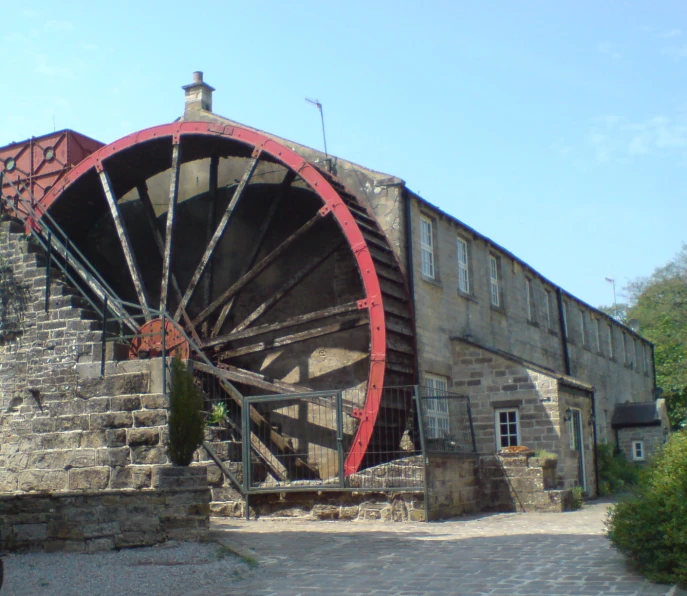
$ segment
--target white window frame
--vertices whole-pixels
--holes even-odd
[[[545,288],[545,301],[544,308],[545,320],[547,328],[551,329],[552,327],[551,306],[551,302],[553,295],[551,291]]]
[[[461,293],[469,294],[470,292],[469,252],[468,242],[461,237],[457,237],[458,289]]]
[[[502,440],[503,436],[501,432],[501,424],[507,424],[509,426],[514,423],[509,420],[504,423],[501,420],[501,414],[509,414],[514,413],[515,422],[514,422],[516,431],[515,434],[515,445],[521,445],[520,424],[520,418],[518,408],[500,408],[494,410],[495,435],[497,450],[499,450],[512,445],[504,445]],[[507,437],[512,437],[513,435],[508,427]]]
[[[633,461],[645,461],[646,457],[644,446],[644,441],[632,441],[632,457]],[[639,450],[636,448],[639,447]]]
[[[450,424],[448,402],[447,398],[429,397],[424,400],[426,417],[427,439],[438,439],[447,437],[450,433]],[[448,393],[448,378],[441,376],[427,373],[424,375],[426,391],[430,394],[439,395]]]
[[[490,302],[493,307],[498,308],[501,306],[500,286],[499,269],[499,258],[489,253],[489,268],[490,290]]]
[[[535,321],[535,315],[534,292],[533,281],[530,277],[525,277],[526,298],[527,316],[528,321],[533,322]]]
[[[578,317],[580,329],[580,333],[581,345],[586,345],[587,341],[585,325],[585,314],[583,309],[578,308]]]
[[[431,279],[435,279],[436,269],[435,265],[434,242],[434,221],[422,215],[421,220],[421,266],[423,275]]]

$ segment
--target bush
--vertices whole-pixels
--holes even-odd
[[[571,495],[571,501],[570,505],[573,512],[582,508],[584,504],[583,491],[581,486],[576,486],[572,488]]]
[[[188,466],[192,460],[194,451],[202,444],[204,436],[204,420],[201,412],[203,404],[203,395],[200,389],[196,386],[192,375],[178,358],[174,358],[172,363],[169,395],[170,399],[169,430],[169,441],[167,447],[167,451],[170,458],[175,465]]]
[[[608,495],[616,493],[632,486],[638,481],[639,467],[633,462],[628,461],[622,453],[618,453],[609,445],[600,443],[597,447],[597,458],[599,470],[600,490],[600,495]]]
[[[632,496],[620,502],[610,513],[607,521],[608,535],[615,547],[629,558],[632,564],[649,579],[659,582],[687,584],[687,431],[680,431],[673,434],[668,443],[658,452],[645,469],[640,471],[639,479]]]

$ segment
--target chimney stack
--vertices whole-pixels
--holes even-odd
[[[185,92],[185,106],[184,115],[194,111],[202,110],[212,112],[212,93],[215,89],[203,82],[203,72],[197,71],[193,73],[193,83],[182,87]]]

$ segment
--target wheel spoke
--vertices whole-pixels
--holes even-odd
[[[109,176],[103,166],[99,163],[98,170],[100,179],[105,195],[124,254],[124,255],[139,302],[147,322],[151,317],[148,308],[148,304],[145,290],[140,272],[135,256],[131,247],[131,242],[127,231],[123,224],[119,207],[112,186]]]
[[[248,327],[256,320],[267,312],[308,275],[324,262],[335,252],[340,248],[341,244],[328,251],[321,255],[312,256],[306,263],[304,267],[289,279],[266,300],[238,325],[232,330],[232,334],[242,331]]]
[[[311,392],[312,388],[284,382],[276,379],[272,379],[266,375],[226,364],[220,363],[219,367],[233,381],[252,386],[276,393],[304,393]]]
[[[215,224],[216,201],[218,188],[219,166],[219,155],[213,154],[210,159],[209,178],[209,198],[206,233],[206,242],[210,242]],[[202,307],[207,306],[210,302],[212,291],[213,280],[212,259],[211,259],[206,273],[203,278],[203,296]],[[208,333],[208,322],[203,322],[202,331],[205,337]]]
[[[338,323],[281,337],[273,340],[258,343],[219,353],[216,358],[223,360],[247,354],[259,352],[327,335],[350,329],[368,324],[368,316],[356,316],[344,320]]]
[[[280,186],[279,194],[270,207],[265,217],[256,237],[256,241],[252,244],[251,251],[246,260],[245,265],[239,277],[245,274],[254,264],[267,231],[274,217],[278,206],[286,196],[291,184],[295,178],[295,174],[292,170],[288,170],[286,175]],[[236,297],[232,297],[223,307],[212,332],[213,336],[218,335],[232,309]],[[206,303],[210,300],[206,300]]]
[[[267,333],[295,326],[309,322],[320,320],[359,309],[358,302],[354,301],[343,305],[328,308],[293,317],[278,323],[264,325],[250,328],[244,331],[234,332],[203,341],[201,345],[204,348],[210,347],[233,341]]]
[[[222,237],[233,213],[259,162],[259,150],[256,150],[252,159],[249,164],[224,213],[192,277],[175,315],[175,320],[179,319],[182,308],[185,308],[194,293],[202,275],[207,265],[211,258],[218,243]]]
[[[136,188],[140,199],[144,207],[144,211],[150,227],[153,238],[158,248],[160,255],[164,256],[164,243],[157,223],[157,219],[154,210],[147,188],[147,184],[144,182]],[[201,340],[185,309],[181,309],[181,313],[185,323],[192,335],[195,342],[200,346]],[[170,277],[173,290],[178,301],[180,301],[182,297],[181,291],[176,277],[172,271],[170,271]]]
[[[180,168],[181,162],[180,142],[173,143],[171,174],[166,226],[164,253],[163,256],[163,266],[160,297],[160,311],[166,311],[168,295],[168,289],[171,265],[173,232],[176,208],[178,197]]]
[[[193,323],[197,325],[201,323],[209,316],[240,290],[244,286],[256,277],[282,254],[296,240],[304,234],[319,221],[323,218],[318,211],[318,214],[312,218],[291,235],[269,254],[260,261],[257,264],[207,307],[194,319]]]

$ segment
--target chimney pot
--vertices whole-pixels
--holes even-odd
[[[203,81],[203,72],[201,71],[195,71],[193,74],[193,82],[196,83],[202,83]]]

